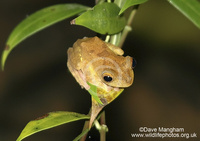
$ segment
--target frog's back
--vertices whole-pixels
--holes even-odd
[[[86,56],[91,59],[93,59],[97,57],[107,57],[111,55],[115,55],[115,53],[109,49],[105,42],[98,38],[98,37],[95,37],[91,38],[86,38],[82,39],[81,43],[80,44],[81,48],[82,46],[82,56]]]

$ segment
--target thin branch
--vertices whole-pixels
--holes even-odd
[[[104,124],[100,125],[98,121],[96,120],[95,119],[94,123],[97,130],[99,130],[100,136],[100,141],[106,141],[106,133],[108,130],[107,126]],[[105,115],[105,114],[104,113],[104,115]]]
[[[89,121],[85,121],[85,122],[82,132],[83,132],[88,129],[89,131]],[[88,132],[79,140],[81,141],[85,141],[87,137]]]
[[[106,141],[106,132],[107,126],[106,125],[102,125],[101,127],[100,134],[100,141]]]
[[[100,131],[100,137],[101,141],[106,141],[106,133],[107,129],[105,115],[105,111],[103,111],[101,117],[100,118],[100,122],[102,127]]]
[[[139,5],[135,6],[134,5],[133,9],[130,14],[128,19],[127,24],[124,29],[122,33],[120,42],[118,46],[119,46],[121,49],[129,32],[132,30],[131,25],[134,18],[137,10],[139,6]]]
[[[101,115],[100,120],[101,125],[104,125],[102,124],[106,125],[106,124],[105,111],[103,111]]]

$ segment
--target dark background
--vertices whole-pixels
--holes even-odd
[[[139,127],[147,127],[151,128],[166,127],[180,127],[185,129],[185,133],[197,133],[198,138],[190,138],[192,141],[200,139],[200,81],[200,30],[196,27],[172,6],[166,1],[153,0],[141,5],[133,22],[133,30],[129,35],[123,47],[126,55],[133,56],[137,61],[137,65],[135,69],[135,80],[133,85],[125,90],[118,98],[105,108],[107,124],[109,128],[107,135],[107,140],[124,141],[156,141],[187,140],[184,138],[132,138],[130,133],[139,133]],[[29,38],[17,46],[8,57],[4,72],[0,71],[0,141],[11,141],[16,140],[22,130],[28,122],[49,112],[54,111],[72,111],[87,114],[90,107],[90,96],[86,91],[81,89],[67,69],[66,64],[67,58],[66,51],[77,39],[86,36],[91,37],[95,35],[91,30],[78,26],[70,26],[70,18],[54,25],[40,32]],[[70,3],[74,2],[86,5],[93,6],[94,2],[90,0],[85,1],[71,0],[45,0],[41,1],[35,0],[0,0],[0,54],[3,51],[7,38],[15,26],[27,16],[40,9],[52,5],[62,3]],[[67,124],[35,134],[23,140],[26,141],[68,141],[72,140],[81,132],[84,121],[79,121],[73,123]],[[90,140],[98,141],[98,131],[94,130],[90,133]]]

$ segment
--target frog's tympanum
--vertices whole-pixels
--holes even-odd
[[[122,56],[124,53],[122,49],[109,43],[103,41],[97,37],[87,38],[85,38],[77,40],[72,47],[68,49],[68,60],[67,65],[70,71],[80,85],[87,90],[91,89],[87,82],[97,87],[97,95],[101,100],[104,106],[109,103],[119,95],[120,91],[123,91],[123,88],[128,87],[133,83],[134,76],[132,62],[133,64],[133,58],[129,56]],[[98,104],[93,102],[93,109],[96,104],[97,108],[102,107]]]

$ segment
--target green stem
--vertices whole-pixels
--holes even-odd
[[[121,31],[120,33],[112,35],[110,39],[110,43],[111,43],[116,46],[120,45],[119,44],[119,42],[121,38]]]
[[[106,1],[104,0],[95,0],[95,3],[96,5],[102,3]]]
[[[110,35],[107,35],[105,41],[105,42],[109,42],[110,38]]]
[[[104,110],[103,112],[99,114],[99,115],[96,119],[94,123],[96,123],[95,125],[97,129],[98,129],[100,133],[100,137],[102,138],[106,138],[103,132],[105,132],[103,131],[101,131],[101,127],[102,128],[101,126],[104,126],[107,128],[104,129],[105,131],[106,132],[108,130],[106,124],[105,126],[105,112]],[[72,141],[79,141],[77,140],[81,141],[85,141],[87,137],[87,135],[90,129],[89,128],[89,121],[85,121],[84,126],[82,130],[82,133]],[[100,122],[101,124],[102,125],[98,124],[98,121],[100,118]],[[91,108],[90,110],[88,115],[92,114],[91,113]]]
[[[108,130],[107,126],[105,124],[101,124],[101,126],[97,120],[95,120],[94,123],[97,130],[99,130],[100,136],[100,141],[106,141],[106,133]],[[103,117],[103,122],[105,122],[105,113],[101,116],[103,116],[102,119]]]
[[[137,5],[133,7],[133,9],[130,14],[128,19],[127,24],[122,32],[121,40],[120,41],[119,46],[121,49],[129,32],[132,30],[131,25],[134,18],[139,5]]]
[[[103,111],[101,116],[100,119],[101,126],[106,126],[106,127],[102,127],[100,131],[100,137],[101,141],[106,141],[106,129],[107,129],[105,116],[105,111]]]
[[[132,30],[131,25],[134,18],[139,5],[135,5],[137,6],[134,6],[132,11],[131,12],[127,21],[127,23],[123,31],[122,32],[109,36],[111,35],[106,35],[110,37],[106,39],[110,39],[110,43],[111,43],[121,48],[122,48],[123,44],[124,44],[125,40],[127,37],[128,33]],[[119,2],[121,1],[116,1]],[[120,6],[119,4],[118,6]]]
[[[85,141],[87,136],[87,134],[89,131],[89,129],[84,129],[86,130],[82,131],[82,133],[76,137],[73,141]],[[85,135],[86,135],[86,136],[85,137]]]
[[[89,121],[85,121],[84,126],[82,130],[82,132],[87,131],[89,131]],[[87,132],[81,137],[80,141],[85,141],[87,137],[88,132]],[[91,115],[91,108],[88,114],[89,115]]]
[[[85,121],[85,122],[82,132],[86,131],[85,135],[81,137],[83,138],[80,139],[80,141],[85,141],[87,137],[87,132],[88,134],[87,130],[89,130],[89,121]]]
[[[123,4],[124,0],[116,0],[113,2],[121,8],[122,6],[122,2]]]
[[[104,125],[102,124],[106,125],[105,112],[104,110],[101,115],[100,120],[101,125]]]
[[[100,134],[100,141],[106,141],[106,132],[107,126],[106,125],[102,125],[101,127]]]

